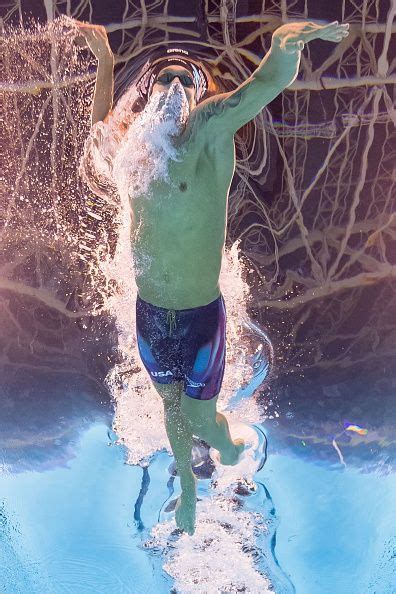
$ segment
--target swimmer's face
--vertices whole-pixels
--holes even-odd
[[[174,82],[179,82],[183,87],[189,106],[190,112],[196,105],[196,100],[195,87],[192,75],[189,70],[188,70],[182,66],[172,65],[173,66],[164,67],[158,74],[152,89],[151,95],[158,93],[167,93]]]

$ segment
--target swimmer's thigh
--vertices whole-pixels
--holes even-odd
[[[183,391],[181,395],[180,404],[180,408],[183,415],[189,421],[192,428],[198,430],[211,427],[216,424],[218,395],[208,400],[203,400],[192,398]]]
[[[183,381],[175,381],[171,383],[165,384],[152,381],[154,387],[164,402],[164,406],[175,405],[180,406],[180,402],[181,396],[183,389]]]
[[[178,393],[178,388],[172,387],[179,380],[183,377],[178,371],[179,354],[177,341],[172,340],[168,335],[169,331],[165,316],[166,310],[143,301],[138,295],[136,305],[136,339],[140,358],[149,375],[151,380],[161,397],[168,399],[173,396],[174,392]]]
[[[220,297],[210,304],[199,308],[194,317],[194,322],[189,328],[184,340],[183,363],[183,371],[185,379],[184,394],[192,400],[203,402],[213,401],[219,395],[224,375],[226,354],[226,314],[224,301],[221,294]],[[216,410],[215,402],[207,406],[207,410]]]

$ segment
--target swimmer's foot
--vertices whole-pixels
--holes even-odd
[[[224,492],[231,491],[243,479],[249,481],[253,481],[254,476],[263,466],[265,462],[267,453],[267,442],[265,434],[260,425],[251,425],[244,423],[234,423],[233,431],[241,437],[233,443],[239,447],[239,458],[232,464],[228,466],[224,465],[224,453],[221,458],[219,453],[216,449],[211,448],[209,453],[216,467],[212,475],[212,479],[211,486],[219,492]],[[241,452],[241,444],[245,445]],[[234,461],[236,456],[234,453]]]
[[[237,438],[233,442],[234,447],[227,448],[227,450],[222,452],[219,457],[219,462],[224,465],[228,465],[232,466],[238,463],[243,452],[245,448],[245,440]]]
[[[196,497],[195,493],[187,493],[183,492],[176,502],[175,511],[176,524],[179,529],[186,532],[190,535],[193,535],[195,531],[196,507]]]

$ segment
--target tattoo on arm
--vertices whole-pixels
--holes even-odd
[[[245,124],[257,116],[257,114],[285,88],[283,79],[270,80],[265,77],[261,77],[257,75],[252,75],[234,91],[220,94],[208,99],[207,103],[203,103],[201,112],[200,123],[206,125],[214,115],[220,124],[221,130],[234,133]]]
[[[228,96],[229,97],[221,96],[217,97],[209,104],[207,109],[205,109],[203,114],[205,118],[205,121],[207,121],[214,116],[220,116],[226,111],[230,108],[235,108],[241,103],[243,95],[243,88],[239,88]]]

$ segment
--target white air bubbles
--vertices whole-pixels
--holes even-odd
[[[171,183],[168,170],[169,160],[177,161],[181,159],[180,152],[175,146],[173,139],[178,137],[182,131],[189,114],[189,105],[183,89],[179,83],[172,84],[168,93],[157,93],[152,96],[144,110],[135,117],[124,137],[114,160],[113,169],[113,176],[120,193],[126,194],[132,201],[134,197],[143,195],[150,198],[152,182],[161,180]]]
[[[152,539],[145,543],[145,547],[160,551],[164,558],[164,570],[175,579],[175,589],[184,594],[195,594],[200,591],[209,594],[217,594],[221,592],[249,592],[249,594],[268,594],[273,591],[266,578],[257,571],[254,564],[254,542],[259,533],[265,530],[261,515],[241,511],[235,502],[222,496],[218,496],[198,502],[196,530],[193,536],[183,534],[176,538],[173,533],[176,527],[174,521],[157,524],[151,532]]]

